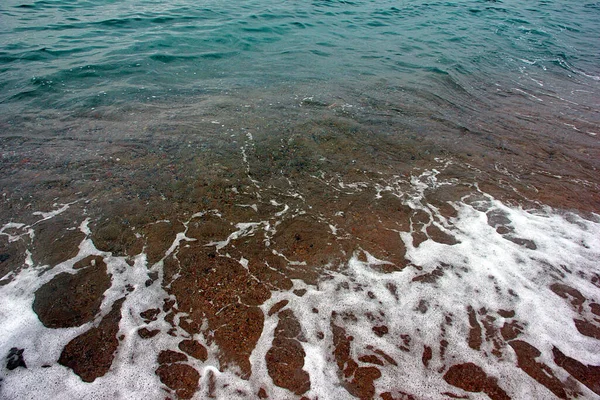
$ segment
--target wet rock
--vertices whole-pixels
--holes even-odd
[[[277,228],[277,232],[273,239],[274,246],[290,260],[300,262],[306,262],[307,266],[301,268],[308,271],[310,267],[322,267],[331,262],[338,263],[341,255],[339,248],[336,244],[335,238],[330,232],[327,226],[311,218],[304,216],[300,216],[284,222]]]
[[[142,312],[138,315],[143,318],[145,323],[149,323],[157,320],[157,318],[161,311],[158,307],[153,309],[149,309]]]
[[[272,379],[275,385],[285,388],[298,395],[302,394],[309,390],[311,385],[309,376],[307,372],[303,370],[305,353],[301,345],[297,340],[279,337],[276,337],[273,341],[271,349],[267,352],[266,357],[268,372]]]
[[[527,239],[505,235],[507,236],[502,236],[506,239],[514,243],[526,248],[530,250],[536,250],[537,246],[534,241]]]
[[[572,306],[581,311],[583,303],[587,300],[578,290],[561,283],[555,283],[550,286],[550,288],[554,293],[563,298],[569,300]]]
[[[515,339],[523,332],[524,328],[522,324],[517,321],[509,321],[511,322],[506,322],[503,326],[500,331],[503,338],[507,341]]]
[[[143,339],[148,339],[153,337],[160,333],[160,330],[156,329],[154,330],[150,330],[146,328],[142,328],[138,330],[138,335]]]
[[[92,382],[97,378],[106,374],[112,365],[114,354],[118,346],[117,334],[119,329],[119,324],[121,317],[121,307],[125,299],[124,297],[114,303],[110,313],[105,316],[97,327],[95,327],[76,337],[67,344],[63,350],[58,361],[60,364],[70,368],[85,382]]]
[[[250,307],[239,304],[234,306],[229,307],[215,318],[211,318],[209,324],[220,327],[214,334],[215,341],[221,350],[220,359],[224,366],[233,363],[239,366],[242,372],[242,377],[248,377],[251,373],[251,366],[249,360],[251,354],[262,333],[264,321],[264,313],[257,307]]]
[[[8,238],[0,235],[0,280],[0,286],[9,283],[15,275],[13,275],[6,277],[10,273],[16,273],[23,268],[25,264],[26,254],[26,248],[23,240],[9,242]]]
[[[425,345],[424,348],[422,358],[422,362],[425,367],[428,368],[430,360],[432,359],[432,348],[428,346]]]
[[[220,218],[211,214],[206,214],[199,217],[192,219],[188,225],[188,229],[185,236],[196,239],[205,244],[226,239],[235,229]]]
[[[20,367],[27,368],[24,358],[23,354],[25,349],[21,349],[14,347],[10,349],[8,354],[6,358],[7,362],[6,369],[13,370]]]
[[[79,326],[92,320],[98,312],[103,298],[103,294],[111,285],[110,275],[106,273],[106,264],[101,260],[94,258],[96,262],[74,274],[64,272],[57,275],[37,290],[33,304],[33,309],[44,326],[51,328],[63,328]]]
[[[147,262],[149,266],[151,266],[163,258],[166,252],[172,244],[179,232],[183,232],[185,228],[181,222],[171,222],[161,221],[150,225],[146,229],[146,237],[147,241],[146,246]]]
[[[595,393],[600,395],[600,366],[586,365],[573,358],[567,356],[556,347],[553,347],[553,353],[554,361],[576,379],[582,383]]]
[[[384,365],[384,362],[376,356],[372,355],[365,355],[358,358],[358,361],[365,363],[374,364],[382,366]]]
[[[272,316],[286,306],[289,302],[288,300],[281,300],[272,306],[268,313],[268,316]]]
[[[377,336],[382,337],[388,333],[388,327],[384,325],[380,325],[382,326],[376,326],[372,328],[372,330]]]
[[[198,387],[198,383],[201,375],[192,367],[186,364],[174,363],[176,364],[162,365],[155,371],[162,383],[172,390],[174,390],[177,396],[182,399],[188,399],[192,398]]]
[[[385,392],[381,394],[381,399],[384,400],[415,400],[417,399],[413,396],[407,393],[399,391],[395,390],[397,391],[389,392]]]
[[[504,212],[500,210],[495,209],[485,212],[488,220],[488,225],[494,228],[501,226],[511,225],[513,223]]]
[[[279,315],[279,322],[275,330],[275,336],[278,337],[278,336],[288,338],[303,338],[300,324],[296,317],[291,309],[287,309],[280,312]]]
[[[354,337],[347,336],[345,331],[342,327],[335,325],[332,320],[331,326],[334,344],[334,356],[339,369],[343,377],[347,378],[352,376],[359,365],[351,358],[351,342]]]
[[[133,255],[137,254],[142,250],[141,242],[137,247],[136,245],[139,239],[136,237],[130,225],[120,218],[114,218],[97,224],[92,230],[92,240],[97,248],[102,251],[109,252],[116,256]]]
[[[429,303],[426,300],[422,299],[419,302],[418,306],[416,307],[416,311],[418,311],[423,314],[424,314],[428,311],[429,307]]]
[[[594,324],[586,320],[581,319],[574,320],[577,330],[583,335],[594,338],[600,340],[600,326]]]
[[[178,346],[180,350],[193,357],[202,361],[206,361],[208,357],[208,353],[206,348],[202,344],[195,340],[182,340]]]
[[[504,318],[513,318],[515,315],[515,311],[513,310],[504,310],[500,309],[499,311],[498,309],[498,314]]]
[[[514,231],[514,230],[512,227],[500,226],[496,228],[496,232],[501,235],[505,235],[510,233]]]
[[[361,399],[369,399],[373,397],[375,392],[374,381],[381,377],[381,373],[378,368],[372,367],[359,367],[356,361],[351,358],[351,348],[352,336],[347,336],[345,331],[342,327],[335,325],[332,319],[331,326],[333,335],[334,349],[334,356],[339,369],[339,374],[343,385],[350,394]]]
[[[105,269],[107,264],[105,264],[102,256],[92,255],[84,258],[73,264],[73,269],[76,270],[87,268],[102,268],[103,265]]]
[[[443,231],[437,226],[432,224],[427,227],[426,231],[429,238],[438,243],[449,245],[455,245],[460,243],[455,237]]]
[[[386,353],[380,349],[374,348],[374,347],[369,345],[368,347],[367,345],[367,349],[371,350],[375,353],[382,357],[385,361],[392,365],[396,366],[398,365],[396,361],[390,356]]]
[[[444,380],[450,384],[469,392],[484,392],[493,400],[510,400],[510,398],[497,384],[495,378],[491,378],[484,372],[482,368],[472,363],[466,363],[464,364],[458,364],[451,367],[444,376]]]
[[[444,376],[444,379],[450,384],[470,392],[482,392],[487,383],[487,376],[481,368],[471,363],[467,363],[465,364],[460,364],[452,366]]]
[[[308,291],[305,289],[297,289],[299,290],[294,290],[293,292],[296,296],[300,297],[304,296],[304,294]]]
[[[482,342],[482,330],[481,326],[478,321],[475,311],[470,305],[468,308],[470,328],[469,332],[468,341],[469,347],[475,350],[480,350]]]
[[[159,364],[167,364],[179,362],[184,362],[188,360],[188,357],[184,354],[170,350],[165,350],[160,352],[158,356],[157,361]]]
[[[305,353],[303,347],[297,339],[303,339],[300,324],[292,311],[290,309],[279,312],[279,321],[275,331],[272,346],[266,354],[266,361],[269,374],[276,385],[285,388],[298,395],[302,394],[309,390],[311,385],[309,376],[307,372],[303,370]]]
[[[379,369],[374,367],[359,367],[355,372],[352,380],[346,387],[351,394],[361,399],[372,399],[375,393],[374,381],[381,377],[381,373]]]
[[[431,284],[436,283],[439,278],[441,278],[444,274],[443,266],[437,266],[432,272],[424,274],[417,276],[412,279],[413,282],[429,283]]]
[[[229,258],[211,255],[211,250],[203,246],[191,246],[182,249],[178,255],[180,275],[171,285],[170,292],[176,296],[180,311],[188,313],[193,324],[186,322],[186,327],[192,333],[196,333],[205,318],[214,334],[214,339],[220,350],[219,357],[222,365],[234,364],[240,367],[243,376],[248,377],[251,372],[249,357],[263,331],[264,315],[261,309],[257,307],[269,298],[270,293],[262,283],[256,281],[240,263]]]
[[[528,343],[520,340],[514,340],[508,343],[514,350],[517,356],[518,366],[520,368],[538,382],[547,388],[558,397],[562,399],[567,399],[568,397],[564,387],[560,380],[555,376],[553,372],[546,364],[536,361],[536,358],[540,356],[541,352],[536,348]]]

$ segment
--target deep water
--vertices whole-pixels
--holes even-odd
[[[348,86],[385,79],[390,85],[430,92],[437,96],[448,97],[461,90],[477,97],[490,84],[518,81],[519,88],[537,90],[543,81],[559,92],[574,84],[588,86],[596,92],[600,73],[600,2],[495,0],[459,1],[287,1],[255,0],[239,2],[178,0],[174,1],[101,0],[83,1],[50,1],[6,0],[0,6],[0,101],[5,112],[28,106],[68,109],[190,95],[216,90],[294,85],[309,82],[325,82]]]

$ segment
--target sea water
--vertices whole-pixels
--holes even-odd
[[[537,1],[524,4],[518,1],[341,1],[277,2],[257,0],[232,4],[216,1],[23,1],[9,0],[2,3],[0,33],[1,103],[10,109],[33,105],[56,108],[89,106],[188,95],[208,90],[298,84],[304,82],[332,82],[340,86],[381,79],[441,95],[446,91],[466,90],[476,97],[489,83],[513,81],[523,91],[552,90],[553,85],[579,84],[594,90],[600,77],[597,39],[600,35],[597,2]],[[457,87],[438,87],[439,80],[452,82]],[[550,87],[539,85],[548,80]]]
[[[170,396],[185,398],[385,398],[596,398],[600,347],[600,2],[491,0],[469,1],[268,1],[5,0],[0,11],[0,398],[85,398],[161,399]],[[111,281],[88,320],[56,329],[37,313],[88,295],[75,287],[56,291],[49,302],[38,307],[43,290],[65,274],[80,276],[89,256],[102,261]],[[114,334],[92,340],[69,367],[62,359],[66,346],[101,328],[121,298],[120,315]],[[180,352],[183,340],[194,340],[206,349],[207,356],[168,364],[159,360],[165,350]],[[472,362],[487,376],[475,383],[452,381],[451,372]],[[26,367],[7,368],[12,349],[20,350]],[[89,382],[79,378],[100,365],[107,367]],[[185,376],[169,375],[174,365],[187,370]],[[155,319],[142,317],[147,310],[158,310]]]

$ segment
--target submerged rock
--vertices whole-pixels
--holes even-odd
[[[74,265],[82,269],[78,273],[72,274],[64,272],[57,275],[51,280],[42,286],[36,291],[33,309],[42,323],[49,328],[64,328],[80,326],[91,321],[99,311],[104,292],[111,286],[111,277],[106,271],[106,265],[100,256],[90,256]]]
[[[110,369],[118,343],[117,335],[121,318],[121,307],[125,299],[124,297],[114,303],[111,311],[102,320],[99,325],[78,336],[69,342],[64,348],[58,361],[60,364],[70,368],[85,382],[92,382],[97,378],[106,374]]]

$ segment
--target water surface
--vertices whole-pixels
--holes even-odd
[[[242,1],[6,1],[0,7],[0,324],[0,398],[135,399],[190,398],[430,399],[443,398],[597,398],[600,330],[600,112],[600,5],[590,1]]]

